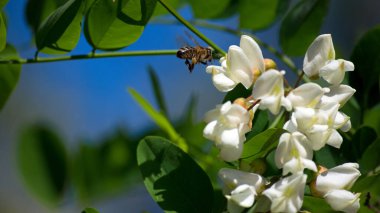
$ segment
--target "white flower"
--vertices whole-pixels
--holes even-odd
[[[254,99],[261,99],[259,109],[268,109],[273,114],[277,114],[279,111],[282,104],[288,110],[292,109],[291,108],[291,102],[284,97],[284,92],[283,77],[284,73],[277,70],[272,69],[265,72],[259,77],[254,85],[252,93]]]
[[[255,80],[256,76],[263,72],[265,68],[263,56],[260,48],[256,42],[249,36],[243,35],[240,41],[240,47],[235,45],[230,46],[226,57],[221,58],[220,62],[222,66],[217,66],[211,65],[206,68],[206,72],[212,74],[213,83],[218,90],[225,92],[232,90],[237,84],[242,83],[243,86],[248,89],[252,84]]]
[[[329,103],[336,103],[340,105],[340,107],[341,109],[344,105],[352,96],[356,91],[356,90],[351,87],[347,85],[339,85],[337,86],[333,86],[329,87],[329,92],[326,93],[322,96],[320,104],[320,107]]]
[[[215,141],[216,146],[220,149],[220,156],[223,160],[228,161],[234,161],[238,159],[241,155],[243,147],[243,143],[245,140],[245,135],[250,129],[248,125],[250,118],[249,112],[244,108],[237,104],[231,104],[231,102],[227,102],[222,105],[218,105],[215,109],[210,111],[206,113],[205,117],[205,121],[209,123],[204,127],[203,136],[210,140]]]
[[[331,61],[321,68],[320,72],[320,76],[329,83],[334,85],[338,85],[343,81],[345,74],[346,71],[353,71],[354,69],[354,65],[352,62],[341,59],[337,59],[339,60],[333,60]]]
[[[286,133],[282,134],[279,140],[279,144],[276,150],[275,157],[276,166],[279,168],[283,168],[283,175],[290,173],[294,174],[299,173],[303,173],[304,167],[317,172],[317,168],[314,162],[311,160],[313,156],[313,151],[308,143],[307,137],[302,134],[298,132],[294,132],[292,133]]]
[[[320,101],[324,94],[329,91],[328,89],[324,89],[317,84],[313,83],[305,83],[296,88],[289,93],[286,98],[290,101],[293,108],[296,107],[304,107],[315,108],[315,107]]]
[[[326,144],[339,148],[343,140],[335,128],[336,115],[337,115],[339,104],[336,104],[331,107],[325,110],[301,107],[296,107],[294,112],[292,113],[291,120],[285,123],[283,128],[289,132],[293,132],[298,131],[304,134],[308,139],[313,150],[319,150]]]
[[[309,47],[306,53],[304,60],[303,66],[303,70],[307,76],[314,79],[319,77],[319,73],[321,68],[326,65],[327,62],[335,59],[335,52],[331,36],[330,34],[324,34],[319,36],[312,42],[312,43]]]
[[[343,81],[344,77],[346,71],[354,71],[354,65],[352,62],[341,59],[335,60],[335,52],[331,36],[330,34],[324,34],[317,37],[312,43],[309,47],[305,55],[303,69],[306,75],[311,78],[314,79],[321,77],[329,83],[334,85],[338,85]]]
[[[266,183],[266,181],[259,175],[252,173],[245,172],[232,169],[224,168],[219,171],[219,176],[224,183],[223,192],[226,197],[228,201],[228,211],[232,213],[237,212],[241,212],[244,208],[248,208],[252,206],[255,200],[255,196],[262,191]]]
[[[296,175],[292,175],[288,177],[284,178],[277,182],[268,189],[262,193],[271,200],[271,212],[286,212],[290,213],[299,211],[301,207],[303,202],[304,192],[305,185],[307,176],[303,174]]]
[[[339,129],[344,132],[348,132],[351,128],[351,124],[350,117],[345,114],[342,112],[338,111],[335,119],[334,126],[335,129]]]
[[[338,189],[345,189],[349,190],[361,174],[358,169],[359,165],[356,163],[346,163],[330,169],[318,175],[316,179],[316,190],[323,195],[327,193],[331,190]]]
[[[360,193],[352,194],[354,193],[344,190],[331,190],[324,197],[328,204],[336,211],[342,211],[348,213],[356,213],[360,207],[360,202],[359,204],[360,198]]]

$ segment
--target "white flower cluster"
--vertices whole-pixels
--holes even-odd
[[[219,91],[226,92],[232,90],[239,82],[247,89],[252,87],[252,97],[244,104],[227,102],[206,114],[207,125],[204,130],[204,136],[213,141],[220,150],[220,158],[229,162],[238,160],[241,156],[246,133],[250,131],[250,124],[257,109],[267,109],[274,115],[279,114],[282,105],[286,110],[291,112],[290,119],[283,127],[287,132],[281,135],[275,154],[275,165],[282,170],[283,177],[277,182],[269,183],[260,175],[232,169],[221,169],[219,175],[225,184],[224,193],[228,201],[228,212],[239,212],[253,205],[258,194],[266,196],[271,202],[270,212],[298,212],[302,206],[307,176],[304,172],[304,168],[320,173],[315,179],[313,189],[314,195],[325,198],[327,202],[335,210],[347,212],[356,212],[359,207],[359,195],[348,191],[360,174],[357,163],[347,163],[325,171],[318,170],[313,158],[313,151],[317,151],[327,144],[339,148],[343,140],[337,130],[348,131],[351,127],[350,118],[339,110],[356,91],[349,86],[341,84],[344,78],[345,72],[354,70],[354,66],[351,62],[340,59],[336,60],[331,35],[325,34],[317,37],[308,49],[304,59],[303,69],[305,74],[311,79],[323,78],[330,86],[323,88],[315,83],[305,83],[285,94],[284,85],[284,71],[280,71],[268,66],[257,43],[249,36],[241,36],[240,46],[230,46],[226,57],[220,58],[221,66],[208,66],[206,71],[211,74],[214,85]]]

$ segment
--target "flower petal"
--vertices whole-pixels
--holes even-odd
[[[217,122],[216,119],[215,121],[209,122],[206,126],[203,131],[203,136],[208,139],[211,140],[215,140],[215,138],[214,133]]]
[[[345,74],[346,71],[351,71],[355,68],[352,62],[341,59],[337,59],[339,60],[333,60],[328,63],[320,69],[320,76],[324,79],[329,83],[334,85],[338,85],[339,84],[343,81]]]
[[[227,92],[232,90],[237,84],[236,82],[231,79],[223,73],[212,74],[212,80],[214,85],[219,91],[223,92]]]
[[[312,83],[305,83],[290,92],[286,98],[292,103],[292,107],[300,107],[298,106],[313,108],[318,104],[320,100],[324,93],[324,91],[318,84]]]
[[[265,71],[264,60],[262,52],[258,44],[250,37],[246,35],[242,35],[241,38],[240,42],[240,46],[243,50],[244,52],[247,56],[249,60],[252,64],[252,68],[254,69],[256,68],[262,73]]]
[[[227,61],[227,65],[230,72],[230,76],[229,76],[232,80],[236,82],[240,82],[247,88],[248,88],[252,85],[253,81],[253,69],[252,65],[242,49],[238,46],[232,45],[229,49],[227,57],[228,57]]]
[[[352,96],[356,91],[356,90],[351,87],[347,85],[340,85],[336,86],[333,86],[329,87],[330,91],[323,96],[321,100],[323,106],[326,103],[334,102],[340,104],[340,108],[344,106],[344,105]]]
[[[346,163],[341,165],[340,165],[330,169],[324,172],[317,176],[316,183],[316,190],[321,193],[324,194],[334,189],[350,189],[355,182],[359,177],[361,175],[358,169],[359,165],[356,163]]]
[[[231,193],[230,199],[232,200],[240,206],[246,208],[248,208],[252,206],[254,202],[256,194],[256,193],[253,187],[246,184],[242,184],[244,185],[240,185],[234,189]]]
[[[283,73],[276,70],[268,70],[261,75],[257,80],[253,87],[252,94],[255,99],[261,99],[260,105],[259,109],[269,109],[273,115],[279,112],[284,96],[283,77]]]
[[[223,168],[219,170],[218,175],[224,183],[225,185],[229,186],[231,190],[235,188],[239,185],[246,184],[252,186],[256,189],[257,192],[261,192],[261,188],[266,184],[266,181],[259,175],[254,173],[250,173],[238,170],[227,168]]]
[[[279,181],[274,184],[268,189],[262,193],[271,200],[271,212],[298,212],[302,205],[304,194],[304,190],[307,176],[303,174],[302,175],[293,175],[283,178]]]
[[[313,78],[319,76],[319,72],[322,67],[330,60],[336,59],[335,58],[335,52],[331,36],[330,34],[324,34],[319,36],[312,42],[307,51],[304,59],[303,68],[304,71],[307,76]]]
[[[344,190],[333,190],[329,192],[324,197],[331,207],[336,211],[342,211],[348,213],[353,213],[357,212],[360,207],[360,202],[359,204],[360,198],[360,193],[354,194],[351,192]]]
[[[343,141],[343,139],[339,133],[334,129],[332,129],[331,132],[330,137],[327,139],[326,144],[330,144],[329,145],[339,149]]]
[[[305,136],[299,132],[295,132],[291,133],[286,133],[282,134],[279,140],[279,144],[276,150],[275,157],[275,163],[278,168],[283,168],[283,176],[290,172],[294,174],[303,172],[304,168],[307,168],[316,171],[317,169],[315,163],[311,160],[313,156],[313,151],[309,145],[306,136]]]

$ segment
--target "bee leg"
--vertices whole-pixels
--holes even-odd
[[[193,63],[191,64],[196,64],[197,62],[197,58],[193,57],[191,61]]]
[[[185,63],[187,65],[187,67],[190,63],[186,58]]]
[[[203,65],[207,65],[207,62],[205,62],[201,61],[201,62]]]
[[[194,67],[194,63],[189,63],[188,68],[191,74],[192,70],[193,72]]]

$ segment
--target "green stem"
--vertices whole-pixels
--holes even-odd
[[[41,63],[52,62],[63,61],[72,60],[89,59],[104,58],[117,57],[138,56],[144,56],[165,55],[174,55],[176,54],[178,50],[147,50],[143,51],[138,51],[118,52],[96,53],[90,52],[92,53],[79,55],[65,56],[55,57],[41,58],[39,57],[27,59],[19,58],[21,59],[4,60],[0,60],[0,64],[24,64]]]
[[[215,51],[220,53],[224,55],[226,54],[226,52],[198,30],[189,22],[184,19],[179,13],[178,14],[174,8],[173,8],[163,0],[158,0],[163,7],[167,9],[169,13],[170,13],[181,23],[186,26],[186,27],[200,38],[206,43],[212,47]]]
[[[273,128],[275,128],[281,120],[282,118],[285,114],[285,110],[281,110],[281,112],[277,115],[275,119],[270,125],[268,128],[268,129]]]

